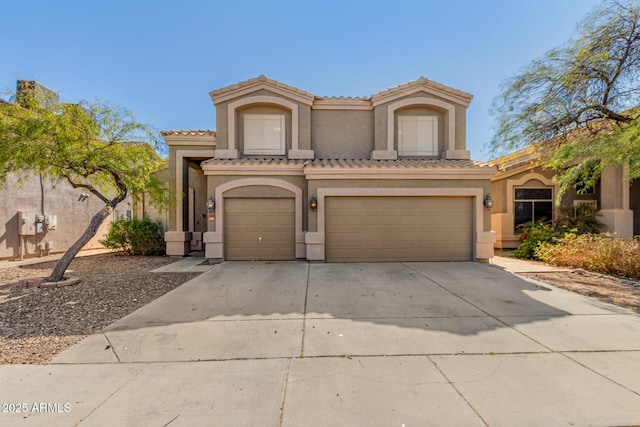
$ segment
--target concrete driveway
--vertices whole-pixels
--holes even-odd
[[[470,263],[309,264],[305,262],[257,263],[229,262],[217,266],[59,355],[47,366],[0,366],[0,402],[27,402],[28,414],[0,413],[0,424],[35,425],[134,425],[175,426],[214,425],[255,426],[399,426],[640,425],[640,317],[628,310],[520,278],[493,266]],[[56,403],[63,410],[34,412],[32,403]]]

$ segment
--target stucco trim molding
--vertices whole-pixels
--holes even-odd
[[[227,182],[216,187],[215,193],[216,237],[217,241],[209,243],[215,247],[212,247],[210,253],[223,254],[224,250],[224,222],[225,202],[224,193],[230,190],[242,187],[253,186],[269,186],[281,188],[292,192],[294,196],[295,216],[295,248],[296,258],[305,258],[306,252],[304,233],[302,231],[302,214],[303,210],[302,201],[302,188],[283,180],[271,178],[245,178]]]
[[[387,106],[387,151],[395,151],[395,137],[396,133],[395,122],[395,117],[396,111],[402,108],[410,106],[419,106],[436,107],[445,110],[444,119],[444,152],[456,152],[455,141],[455,125],[456,121],[455,106],[449,103],[437,99],[421,97],[419,98],[413,98],[405,99],[392,103]]]
[[[304,174],[308,180],[317,179],[330,180],[343,179],[357,179],[355,180],[368,179],[400,180],[413,179],[432,179],[465,180],[490,179],[495,172],[495,168],[451,168],[440,167],[436,168],[391,168],[387,169],[375,168],[347,168],[343,169],[335,168],[330,169],[320,168],[304,168]]]
[[[275,176],[304,176],[303,165],[272,165],[266,164],[262,165],[258,164],[228,165],[209,165],[205,164],[202,166],[205,176],[212,176],[238,175]]]
[[[487,259],[493,257],[493,242],[489,243],[492,237],[484,231],[484,220],[483,189],[479,188],[318,188],[317,193],[318,206],[317,211],[317,232],[307,233],[307,242],[314,244],[312,253],[308,250],[308,256],[312,255],[314,260],[326,260],[325,236],[326,232],[325,225],[325,197],[337,196],[360,197],[366,196],[383,197],[429,197],[433,196],[450,197],[472,197],[474,209],[473,240],[473,259]],[[491,246],[490,250],[487,245]]]
[[[183,208],[182,204],[183,194],[183,163],[185,158],[212,158],[215,154],[216,150],[213,148],[211,149],[202,149],[198,150],[184,149],[180,149],[176,150],[175,159],[175,175],[176,211],[176,231],[182,231],[184,225],[183,222]]]
[[[360,99],[324,98],[320,99],[315,98],[312,109],[319,110],[351,110],[368,111],[373,110],[373,106],[370,100]]]
[[[163,138],[168,146],[193,146],[216,147],[216,135],[206,135],[202,136],[198,135],[162,135]]]
[[[552,187],[553,189],[552,199],[555,199],[558,190],[558,186],[554,184],[552,179],[538,173],[530,173],[518,179],[507,179],[507,193],[506,197],[507,205],[506,213],[510,214],[514,214],[514,187],[523,185],[531,180],[536,180],[542,182],[544,185]]]
[[[291,111],[291,137],[292,145],[291,150],[298,150],[298,125],[299,119],[298,104],[285,99],[273,96],[262,95],[243,98],[228,104],[228,150],[218,150],[230,152],[225,154],[232,155],[235,150],[236,157],[223,157],[226,158],[238,158],[236,134],[237,110],[242,107],[253,104],[272,104],[282,107]]]
[[[310,106],[313,104],[314,96],[311,94],[266,78],[263,80],[257,80],[255,82],[242,82],[249,84],[245,87],[239,88],[221,93],[213,93],[221,90],[219,90],[210,92],[210,96],[214,105],[219,103],[262,90],[266,90],[276,94]],[[241,84],[236,84],[234,86],[238,86]]]

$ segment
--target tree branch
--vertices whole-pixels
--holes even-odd
[[[106,204],[110,204],[110,200],[97,190],[95,187],[88,184],[77,183],[72,180],[69,176],[65,176],[66,179],[73,188],[83,188],[87,190],[93,194],[101,200]]]

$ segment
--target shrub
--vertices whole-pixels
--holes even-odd
[[[154,221],[145,216],[142,220],[138,219],[119,219],[112,223],[109,231],[105,239],[100,241],[104,246],[108,248],[122,251],[130,255],[153,255],[164,254],[164,250],[163,227],[160,221]]]
[[[590,271],[635,279],[640,279],[640,241],[636,239],[632,240],[625,240],[614,234],[605,233],[601,234],[568,235],[553,243],[543,243],[536,248],[535,256],[539,259],[552,264],[574,268],[581,268]]]
[[[560,215],[557,221],[552,224],[542,222],[538,223],[530,222],[519,227],[518,231],[521,233],[521,245],[511,254],[518,258],[543,260],[538,254],[537,250],[543,243],[545,247],[553,244],[562,238],[577,235],[598,233],[603,225],[597,219],[598,211],[592,207],[587,205],[580,205],[576,206],[564,206],[560,208]]]
[[[564,233],[557,230],[551,225],[543,223],[538,223],[530,222],[520,227],[519,230],[521,233],[521,244],[512,254],[514,257],[526,259],[536,259],[536,248],[542,243],[552,242],[561,237]]]
[[[574,206],[567,206],[567,205],[560,207],[560,216],[555,225],[557,229],[562,230],[576,234],[594,234],[599,232],[604,225],[597,220],[598,213],[597,209],[585,204]]]

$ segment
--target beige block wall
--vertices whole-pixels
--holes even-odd
[[[62,182],[53,183],[48,180],[40,181],[39,176],[33,176],[19,183],[15,175],[10,175],[6,187],[0,190],[0,197],[3,201],[0,205],[0,259],[16,259],[19,255],[20,238],[18,234],[18,222],[17,211],[23,211],[45,215],[57,215],[57,230],[46,230],[42,233],[26,237],[26,257],[39,256],[38,248],[40,243],[53,242],[52,253],[64,252],[78,239],[85,230],[91,219],[105,204],[92,194],[84,201],[78,200],[82,190],[72,188],[69,184]],[[98,241],[107,234],[111,220],[107,218],[94,238],[85,245],[84,249],[104,248]],[[133,210],[131,198],[128,198],[116,207],[117,212],[124,217],[127,210]]]

